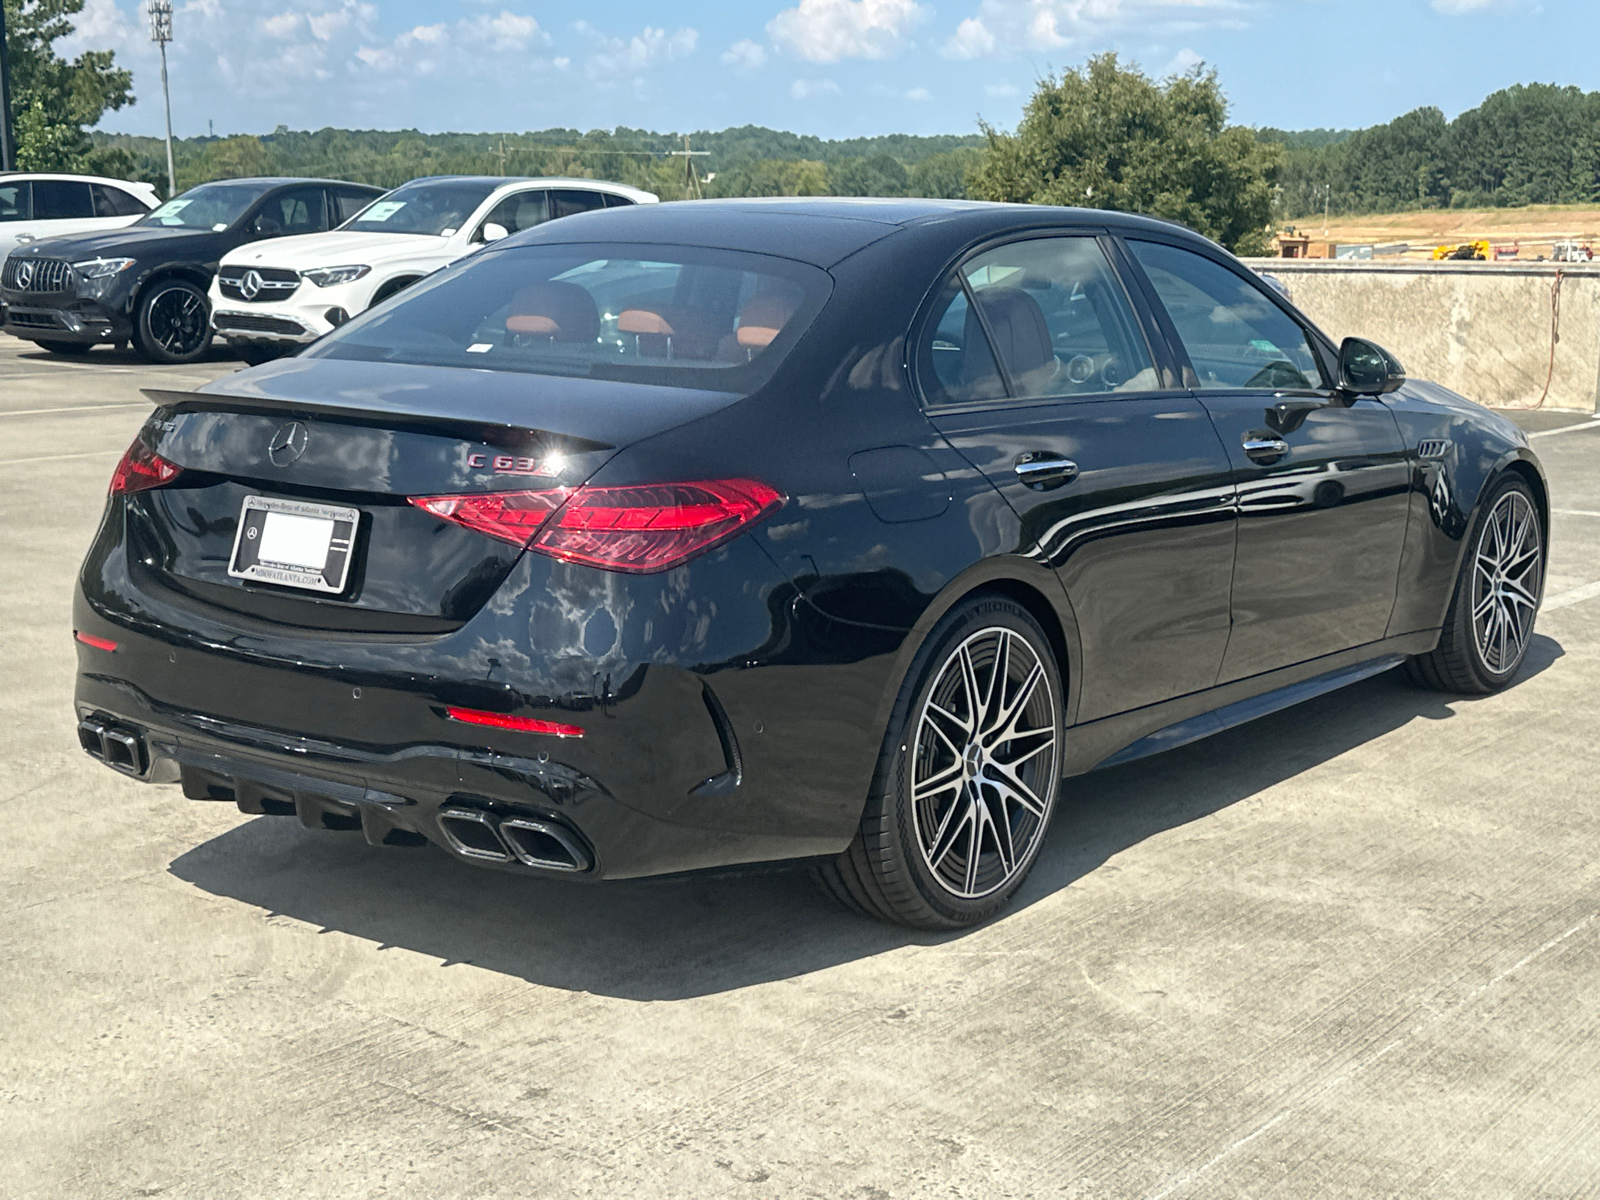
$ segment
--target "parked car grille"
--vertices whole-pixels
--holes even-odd
[[[57,292],[67,290],[72,265],[63,260],[42,259],[12,256],[6,258],[3,270],[0,274],[0,285],[8,289],[25,292]]]
[[[19,310],[13,307],[6,313],[6,323],[17,328],[24,328],[54,330],[63,329],[64,325],[55,313],[49,312]]]
[[[247,268],[232,266],[220,271],[218,277],[219,289],[226,298],[245,302],[266,303],[285,299],[298,288],[300,281],[298,271],[273,268]],[[246,280],[254,275],[253,290],[247,295]]]
[[[215,315],[213,324],[217,331],[226,334],[231,332],[275,334],[287,336],[300,336],[306,332],[303,326],[293,320],[255,315],[222,312]]]

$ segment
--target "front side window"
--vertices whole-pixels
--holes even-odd
[[[762,255],[693,247],[590,244],[511,247],[486,250],[411,287],[397,303],[361,316],[318,343],[308,356],[582,377],[746,392],[765,381],[809,325],[830,293],[831,278],[818,268]]]
[[[945,289],[922,359],[935,381],[936,402],[961,402],[1002,398],[1033,399],[1156,390],[1160,382],[1128,298],[1096,238],[1082,235],[1032,238],[998,247],[972,258]]]
[[[1127,244],[1145,272],[1172,321],[1193,367],[1197,390],[1241,390],[1322,389],[1326,382],[1304,331],[1255,284],[1201,254],[1160,243],[1132,240]]]
[[[138,225],[174,228],[206,229],[217,231],[226,230],[242,217],[267,189],[269,185],[220,182],[198,186],[166,202],[148,214]]]
[[[0,222],[32,220],[32,189],[29,181],[10,182],[0,182]]]
[[[450,236],[464,227],[474,213],[499,185],[491,181],[423,181],[402,185],[371,204],[345,226],[348,231],[406,234],[429,236]]]
[[[262,236],[294,235],[326,231],[327,227],[323,189],[318,186],[287,190],[271,196],[263,205],[253,222],[253,231]]]

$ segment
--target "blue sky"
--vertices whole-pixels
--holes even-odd
[[[974,131],[978,117],[1011,129],[1036,78],[1112,49],[1158,77],[1200,61],[1216,66],[1235,121],[1288,128],[1365,126],[1431,103],[1453,116],[1494,90],[1519,82],[1553,82],[1600,90],[1600,11],[1595,0],[972,0],[488,0],[176,0],[176,42],[170,50],[175,133],[268,132],[277,125],[511,131],[553,127],[689,130],[753,123],[828,137]],[[89,0],[68,50],[110,47],[134,72],[138,105],[107,117],[105,129],[152,134],[161,131],[159,68],[145,29],[142,0]]]

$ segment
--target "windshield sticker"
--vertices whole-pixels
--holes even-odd
[[[493,343],[475,343],[467,347],[467,353],[486,353],[493,349]]]
[[[157,220],[165,220],[176,217],[193,202],[188,199],[173,199],[164,204],[150,215]]]
[[[406,206],[407,201],[380,201],[369,207],[359,218],[363,221],[372,221],[379,222],[386,221],[396,213]]]

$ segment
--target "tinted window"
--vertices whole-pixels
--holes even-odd
[[[492,223],[501,225],[511,235],[549,220],[549,206],[546,192],[533,191],[514,194],[503,198],[490,212],[480,226],[478,236],[482,238],[482,227]]]
[[[960,280],[957,276],[948,283],[937,305],[930,332],[924,336],[921,353],[924,387],[934,403],[957,403],[1005,398],[1006,393],[988,341]]]
[[[149,211],[149,207],[124,190],[106,185],[92,184],[91,189],[96,217],[118,217],[142,215]]]
[[[351,231],[401,233],[438,236],[447,236],[461,229],[499,184],[493,181],[453,182],[419,181],[395,189],[363,210],[348,226]]]
[[[234,183],[220,182],[198,186],[164,203],[137,224],[144,226],[155,226],[223,230],[242,217],[251,206],[271,186],[263,183]]]
[[[526,246],[482,252],[413,286],[394,304],[365,314],[318,343],[311,356],[511,371],[747,391],[768,377],[825,302],[831,281],[825,272],[786,259],[694,247]]]
[[[324,206],[324,190],[320,187],[306,187],[286,190],[270,196],[252,221],[253,231],[264,236],[303,234],[323,231],[328,228]]]
[[[614,207],[631,206],[635,203],[630,199],[626,197],[610,193],[601,193],[606,207]]]
[[[335,207],[334,219],[339,225],[348,221],[374,200],[374,193],[341,188],[332,190],[331,194]]]
[[[604,193],[572,189],[550,191],[550,215],[552,219],[605,207]]]
[[[95,215],[88,183],[69,181],[35,180],[33,186],[34,219],[39,220],[91,218]]]
[[[1150,354],[1136,323],[1132,308],[1098,241],[1089,235],[1027,239],[984,253],[968,263],[962,270],[1016,398],[1032,398],[1154,389],[1159,385]]]
[[[30,220],[32,216],[32,195],[31,184],[25,181],[8,183],[0,182],[0,222]]]
[[[1322,374],[1304,331],[1253,282],[1200,254],[1158,243],[1130,240],[1130,249],[1143,267],[1176,328],[1197,377],[1194,387],[1204,390],[1239,389],[1313,389],[1325,386]]]

